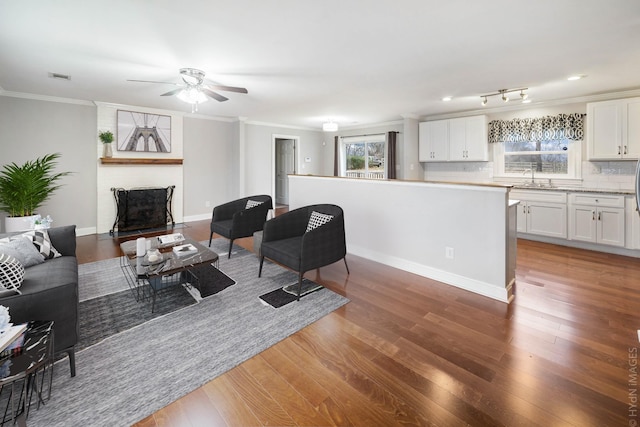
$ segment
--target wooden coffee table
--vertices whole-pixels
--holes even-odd
[[[152,313],[154,310],[156,297],[162,290],[178,285],[197,282],[198,278],[189,272],[192,268],[205,264],[213,264],[217,269],[219,257],[217,253],[195,241],[188,238],[178,242],[166,244],[160,244],[159,237],[147,238],[151,250],[159,249],[162,261],[151,263],[144,257],[136,257],[137,240],[123,242],[120,247],[123,254],[120,259],[120,264],[127,282],[137,301],[152,300]],[[197,251],[191,254],[180,256],[176,255],[173,250],[174,246],[183,245],[188,243],[193,245]]]

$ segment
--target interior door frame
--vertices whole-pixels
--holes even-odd
[[[271,158],[272,162],[271,167],[272,172],[271,177],[271,196],[274,203],[274,209],[276,202],[276,183],[277,179],[276,174],[277,173],[276,166],[276,139],[286,139],[294,141],[294,173],[299,173],[300,169],[300,147],[301,143],[299,135],[272,134],[272,143]]]

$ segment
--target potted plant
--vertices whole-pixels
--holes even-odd
[[[111,143],[113,142],[114,136],[112,132],[110,131],[102,131],[98,134],[99,138],[103,144],[103,157],[107,158],[108,157],[112,157],[112,152]]]
[[[60,153],[53,153],[27,162],[22,165],[11,163],[4,166],[0,173],[0,210],[9,213],[5,220],[5,232],[27,230],[31,224],[30,217],[36,214],[36,210],[47,200],[54,191],[62,186],[58,183],[61,178],[70,174],[70,172],[53,173],[56,161],[60,157]]]

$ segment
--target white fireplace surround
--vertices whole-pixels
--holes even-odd
[[[183,165],[164,165],[154,164],[132,165],[101,164],[100,159],[102,152],[102,144],[97,137],[98,131],[111,130],[116,136],[117,130],[117,110],[119,109],[171,116],[171,153],[148,153],[113,151],[113,158],[183,158],[183,114],[176,112],[139,107],[96,102],[97,108],[96,154],[97,168],[97,233],[107,233],[111,230],[116,217],[116,206],[111,188],[120,188],[131,189],[143,187],[164,187],[175,186],[173,197],[173,216],[176,223],[183,223]]]

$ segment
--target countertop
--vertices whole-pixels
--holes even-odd
[[[514,185],[512,188],[515,190],[547,191],[551,191],[570,192],[575,193],[579,192],[584,193],[609,194],[620,195],[635,195],[635,190],[613,189],[599,189],[579,187],[551,187],[547,186],[541,187],[536,187],[520,185]]]

